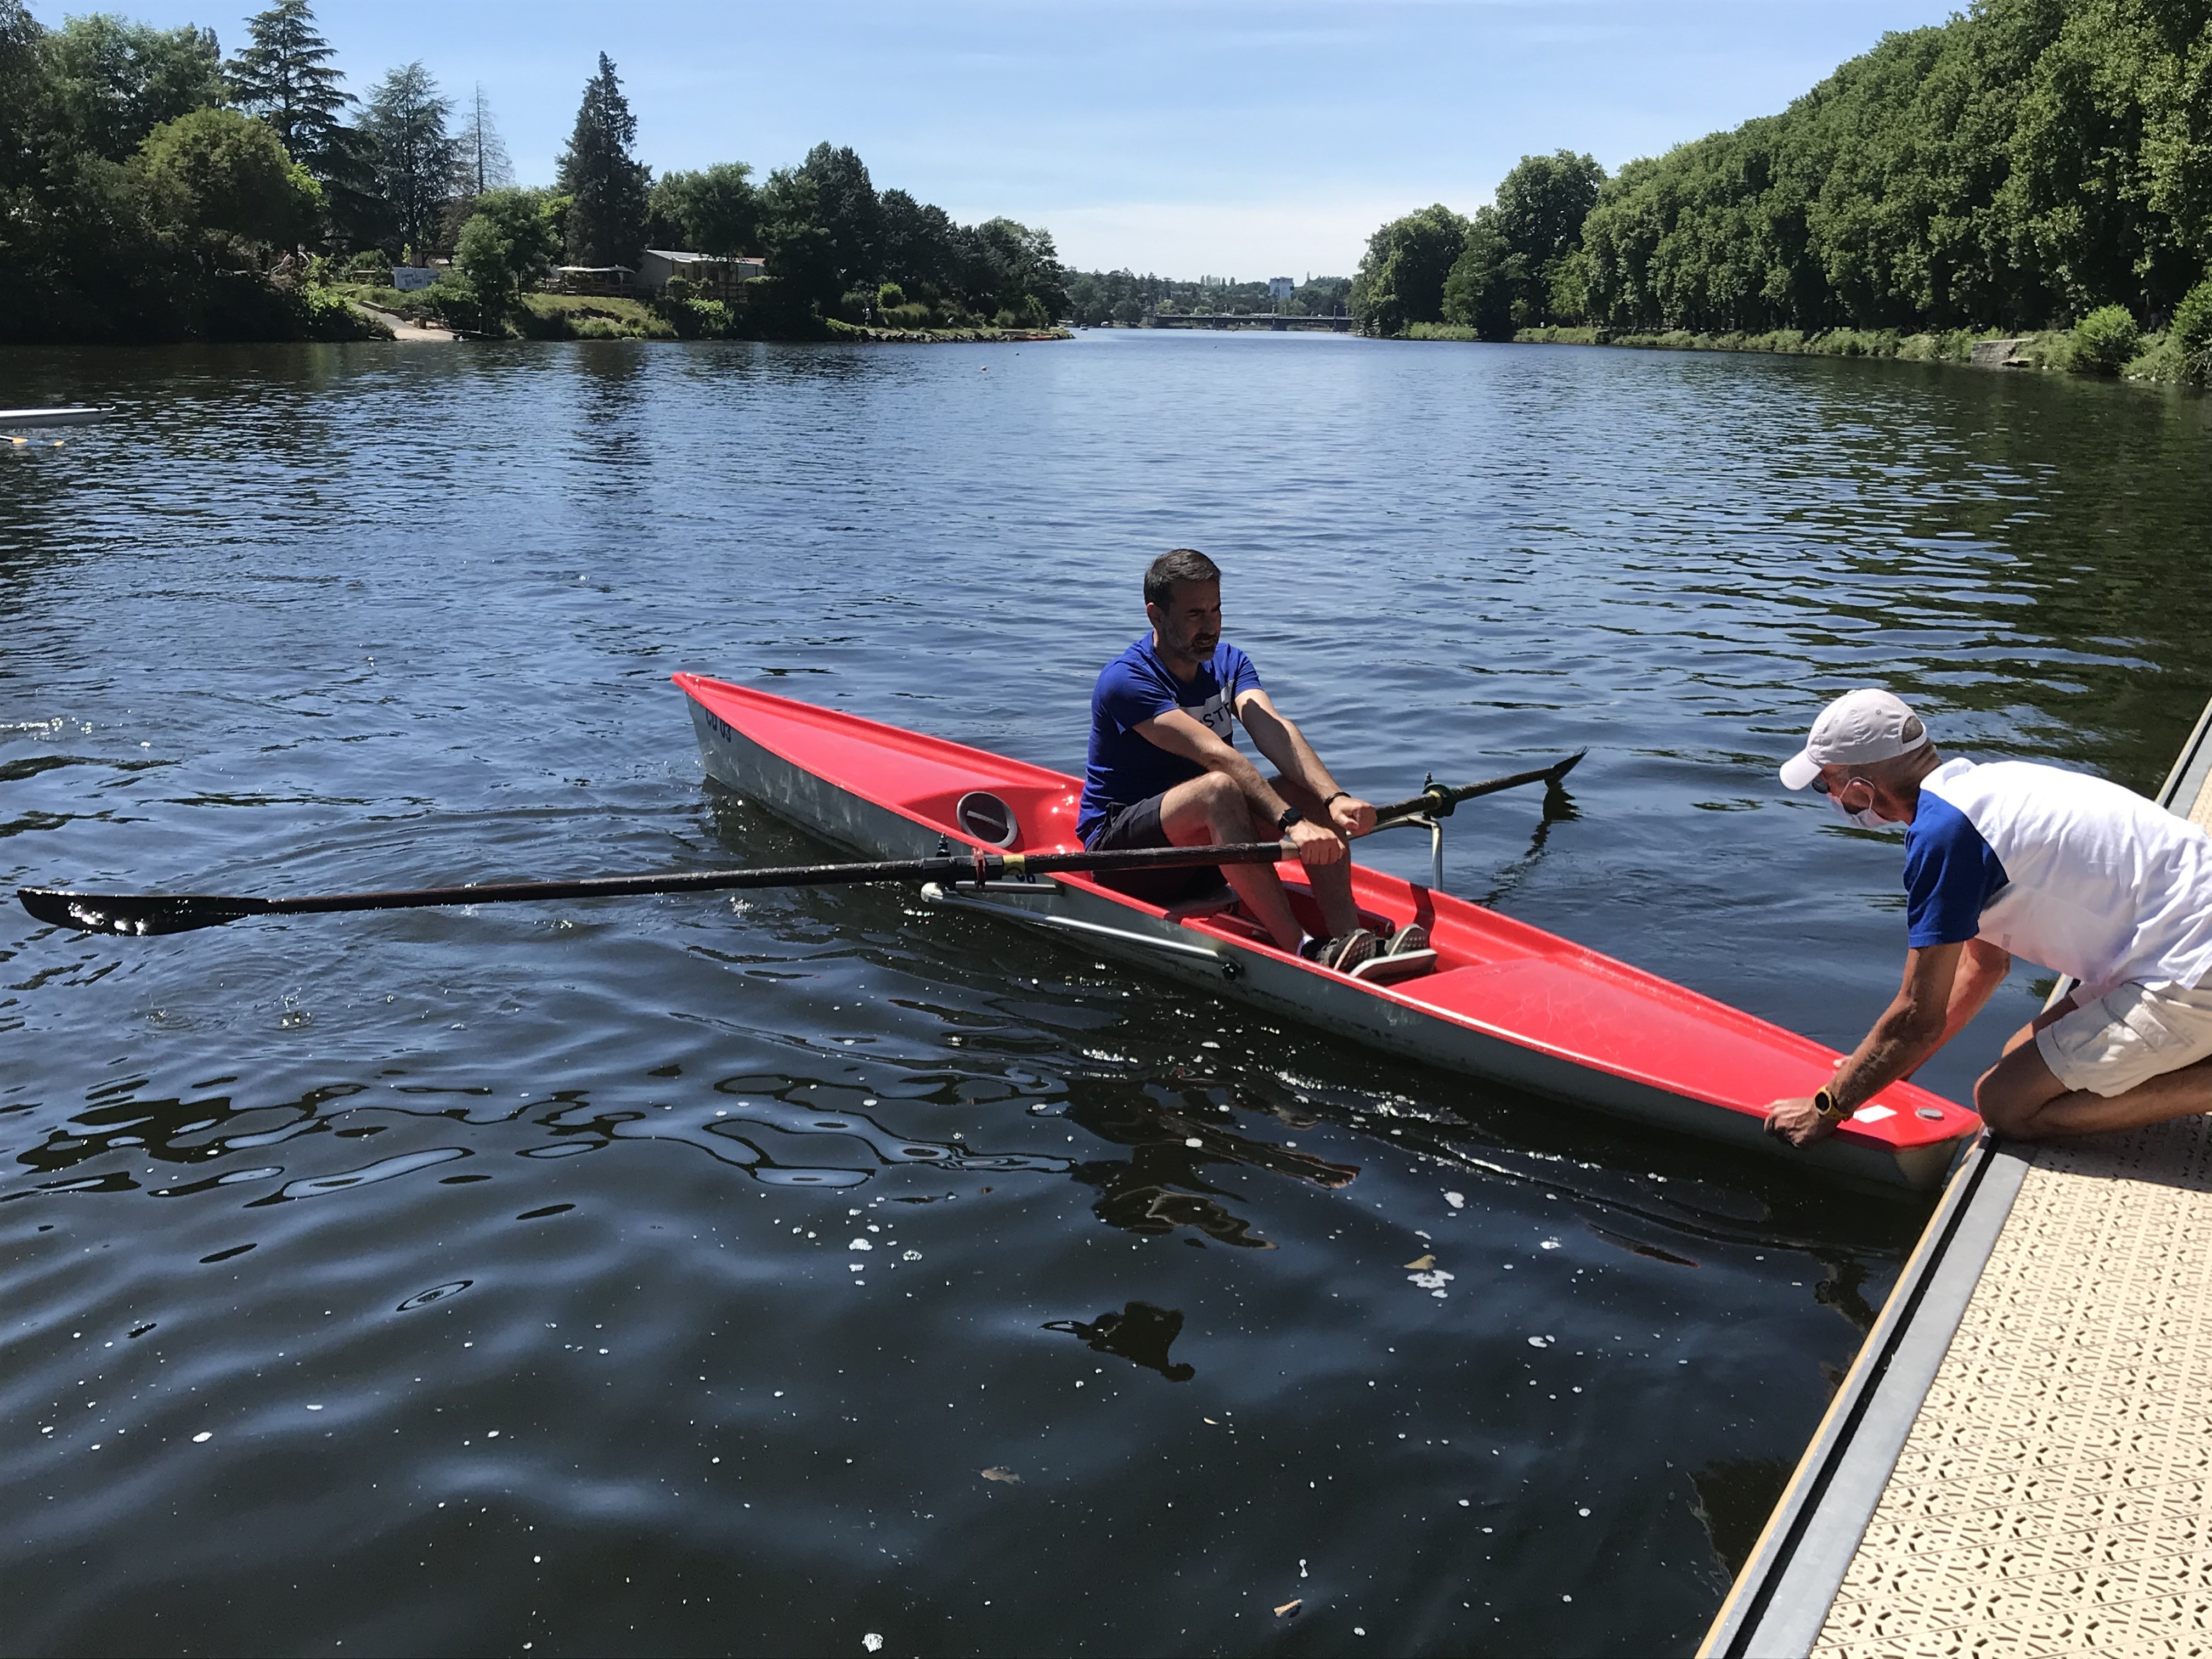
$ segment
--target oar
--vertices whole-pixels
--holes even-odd
[[[903,860],[598,878],[560,882],[525,882],[269,899],[240,896],[92,894],[39,888],[19,889],[17,896],[27,910],[40,921],[83,930],[133,935],[165,934],[221,925],[246,917],[862,883],[981,881],[1056,872],[1101,873],[1225,864],[1271,863],[1297,857],[1293,843],[1266,842],[1113,851],[1031,854],[978,852]]]
[[[1418,816],[1434,817],[1449,816],[1460,802],[1540,781],[1546,785],[1547,794],[1560,788],[1562,780],[1587,753],[1586,749],[1545,768],[1528,770],[1466,786],[1450,787],[1430,782],[1418,796],[1376,809],[1377,829],[1396,820]]]

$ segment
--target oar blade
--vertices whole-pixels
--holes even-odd
[[[56,890],[19,888],[17,898],[29,914],[41,922],[81,931],[137,936],[173,933],[222,925],[250,912],[185,896],[132,895],[85,895]]]

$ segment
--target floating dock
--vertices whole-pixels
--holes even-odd
[[[2212,1654],[2212,1116],[2069,1142],[1993,1144],[1986,1135],[1960,1162],[1933,1218],[1700,1649],[1701,1659],[1875,1659],[1875,1656]],[[2207,708],[2165,785],[2161,804],[2212,829],[2212,708]]]

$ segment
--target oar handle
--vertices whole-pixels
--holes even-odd
[[[1434,817],[1449,816],[1460,802],[1534,783],[1545,782],[1547,790],[1558,788],[1562,780],[1589,751],[1583,750],[1550,765],[1457,787],[1431,784],[1420,794],[1376,810],[1377,826],[1415,815]]]

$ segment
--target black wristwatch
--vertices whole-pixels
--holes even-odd
[[[1294,825],[1304,821],[1304,815],[1294,806],[1287,806],[1276,822],[1279,833],[1285,833]]]
[[[1830,1125],[1838,1124],[1850,1114],[1833,1095],[1831,1089],[1824,1087],[1817,1092],[1813,1103],[1820,1121]]]

